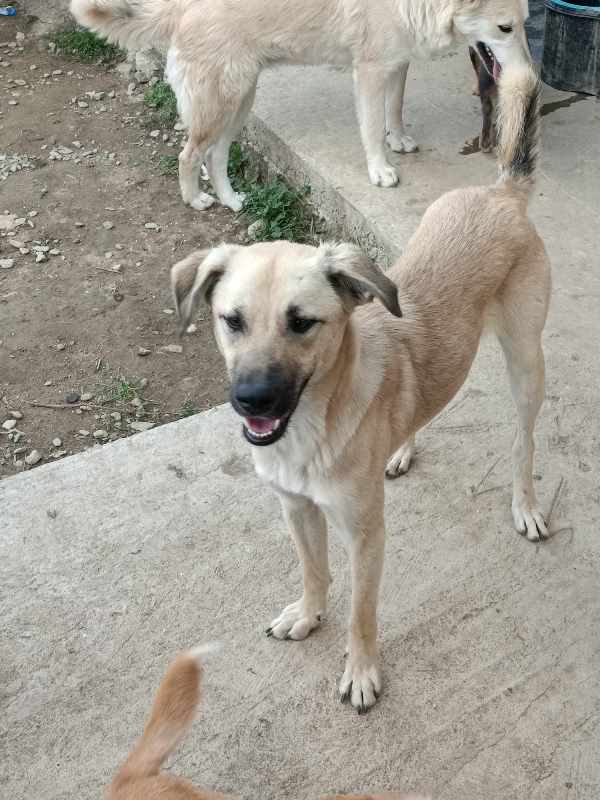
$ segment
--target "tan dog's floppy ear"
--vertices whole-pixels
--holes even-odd
[[[202,250],[196,251],[183,260],[174,265],[171,270],[171,285],[177,313],[181,324],[182,333],[186,330],[201,298],[210,303],[211,295],[218,281],[225,271],[228,262],[232,254],[239,247],[224,244],[211,250]]]
[[[396,284],[392,281],[355,245],[344,243],[339,244],[325,243],[318,248],[317,259],[322,266],[330,283],[345,303],[352,307],[370,302],[376,296],[392,314],[398,317],[403,316],[398,301],[398,292]]]

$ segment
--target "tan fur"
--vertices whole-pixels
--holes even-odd
[[[181,654],[170,666],[160,685],[148,722],[141,738],[113,780],[108,792],[108,800],[236,800],[231,796],[197,788],[183,779],[159,772],[163,762],[182,739],[191,725],[200,697],[200,683],[203,669],[200,660],[201,649]]]
[[[177,96],[179,112],[190,134],[180,157],[180,185],[183,201],[200,211],[209,207],[214,198],[199,189],[199,174],[204,159],[219,201],[235,210],[241,209],[243,198],[233,191],[226,172],[230,144],[240,130],[253,103],[258,77],[264,67],[285,63],[330,64],[351,67],[354,71],[357,112],[371,183],[387,188],[398,183],[398,174],[387,158],[385,144],[397,152],[411,152],[418,146],[404,130],[402,111],[408,61],[415,56],[426,56],[452,45],[459,36],[471,43],[482,41],[491,48],[502,65],[530,63],[524,31],[525,12],[521,0],[312,0],[248,0],[232,2],[209,0],[71,0],[71,10],[77,21],[125,47],[160,46],[168,49],[166,75]],[[501,33],[497,25],[513,25],[511,33]]]
[[[352,574],[352,599],[347,662],[339,692],[362,712],[374,703],[381,686],[377,655],[377,596],[383,562],[384,524],[384,469],[390,478],[407,471],[414,451],[414,434],[447,405],[465,381],[486,325],[494,329],[504,350],[519,423],[513,451],[513,520],[518,530],[534,542],[548,535],[533,487],[533,428],[543,397],[544,366],[541,341],[550,295],[550,269],[544,246],[527,216],[527,186],[517,178],[535,159],[539,99],[537,89],[529,97],[516,92],[522,110],[513,114],[532,127],[521,128],[518,160],[507,164],[497,185],[449,192],[430,206],[404,254],[385,277],[355,246],[327,244],[317,248],[283,242],[242,247],[226,246],[194,254],[174,268],[172,278],[176,303],[186,326],[200,297],[210,294],[216,338],[232,381],[232,402],[238,402],[236,389],[275,373],[286,391],[273,396],[287,398],[289,413],[271,414],[279,439],[251,449],[257,473],[279,493],[285,518],[297,548],[303,571],[303,594],[272,622],[267,633],[277,638],[303,639],[322,622],[330,580],[327,556],[327,527],[334,528],[348,547]],[[290,308],[300,317],[319,321],[301,335],[290,329]],[[228,321],[233,313],[244,322],[241,330],[232,331]],[[389,279],[396,285],[403,316],[399,314]],[[251,414],[245,419],[246,437],[254,424]],[[501,103],[514,102],[501,88]],[[519,86],[527,85],[531,76],[525,73]],[[386,304],[370,304],[375,296]]]

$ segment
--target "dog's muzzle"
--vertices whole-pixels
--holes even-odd
[[[248,442],[257,446],[264,446],[272,444],[279,440],[284,434],[290,419],[297,405],[307,380],[303,381],[298,390],[298,381],[287,377],[279,367],[272,367],[267,372],[246,374],[237,378],[231,388],[231,403],[236,412],[244,418],[243,433]]]

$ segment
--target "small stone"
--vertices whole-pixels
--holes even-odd
[[[41,252],[37,252],[36,255],[35,259],[36,263],[41,263],[47,261],[47,257],[45,253]]]
[[[147,431],[155,426],[155,423],[151,422],[146,422],[136,421],[130,423],[130,428],[135,431],[139,432],[143,432]]]
[[[188,334],[192,334],[198,331],[197,324],[193,323],[187,327],[186,331]]]
[[[153,230],[158,231],[160,230],[160,226],[156,223],[152,222],[148,222],[147,224],[146,222],[144,227],[148,230]]]
[[[143,357],[149,355],[151,352],[151,350],[147,348],[143,347],[138,347],[137,355]]]
[[[96,439],[104,439],[108,438],[108,433],[107,431],[103,429],[99,429],[99,430],[94,431],[93,436]]]
[[[81,228],[85,227],[85,223],[83,222],[78,221],[74,223],[76,228]],[[104,227],[106,224],[107,223],[104,223]]]
[[[148,386],[149,380],[146,378],[142,378],[139,383],[140,389],[144,389]]]
[[[158,130],[152,130],[149,135],[153,138],[158,138],[160,134],[160,130],[156,129]]]
[[[14,259],[10,258],[3,258],[5,259],[0,259],[0,269],[5,269],[5,270],[13,268],[15,263]]]
[[[120,422],[122,418],[122,416],[120,412],[116,411],[115,412],[111,412],[110,416],[112,420],[116,422]]]
[[[248,227],[247,231],[247,235],[250,240],[256,240],[261,234],[265,228],[265,224],[263,220],[257,220]]]
[[[114,227],[114,223],[110,221],[106,221],[102,223],[104,229],[109,230],[113,229]]]
[[[163,309],[163,313],[167,315],[172,315],[175,313],[174,309],[166,308],[168,309]]]
[[[139,397],[135,397],[131,400],[130,405],[134,407],[139,408],[143,407],[143,403],[141,399]]]
[[[15,428],[17,423],[15,419],[8,419],[2,424],[2,428],[7,431],[11,431]]]
[[[58,256],[61,255],[61,251],[59,249],[55,248],[54,248],[49,251],[50,255],[54,256]]]
[[[15,420],[19,420],[23,419],[24,416],[22,412],[15,410],[9,412],[10,416]]]
[[[86,109],[90,106],[89,105],[87,102],[83,101],[78,101],[78,107],[82,109]]]
[[[94,396],[92,393],[86,392],[81,395],[81,401],[84,402],[88,402],[92,400]]]
[[[160,347],[160,352],[167,354],[183,354],[183,346],[176,344],[169,344]]]
[[[36,465],[42,459],[42,455],[40,454],[38,450],[32,450],[25,458],[25,463],[30,466]]]
[[[68,404],[74,404],[79,402],[81,398],[81,393],[74,391],[70,391],[65,396],[65,402]]]
[[[80,429],[78,432],[79,435],[83,437],[86,437],[90,435],[90,434],[89,430],[84,429]]]
[[[64,343],[60,343],[56,345],[56,349],[59,351],[64,351],[66,348],[66,344]]]
[[[57,448],[62,446],[62,441],[60,438],[56,437],[52,440],[52,445]]]
[[[53,384],[52,380],[48,380],[44,382],[44,386],[52,386]]]

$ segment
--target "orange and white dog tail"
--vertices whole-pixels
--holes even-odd
[[[218,649],[219,645],[209,644],[185,652],[178,656],[168,669],[160,685],[147,723],[142,736],[113,780],[113,786],[127,782],[157,775],[163,762],[185,736],[193,721],[200,698],[200,688],[203,669],[202,664],[203,656]]]
[[[178,17],[181,13],[181,0],[71,0],[70,9],[77,22],[111,41],[129,49],[138,49],[151,46],[158,46],[169,43]]]

